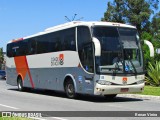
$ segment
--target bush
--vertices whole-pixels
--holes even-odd
[[[148,67],[147,72],[148,76],[145,77],[145,79],[147,83],[148,84],[154,86],[160,86],[160,61],[158,62],[157,60],[155,63],[151,63],[151,62],[148,63]]]

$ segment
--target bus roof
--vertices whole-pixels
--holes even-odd
[[[109,22],[97,21],[92,21],[88,22],[82,21],[74,21],[66,23],[63,24],[48,28],[41,32],[28,36],[24,37],[23,39],[31,38],[34,37],[45,34],[50,33],[52,32],[61,30],[73,27],[82,25],[87,26],[113,26],[124,27],[131,28],[135,28],[137,27],[125,24],[113,22]],[[8,43],[12,42],[14,42],[17,40],[13,40]]]
[[[95,21],[90,22],[78,21],[73,21],[71,22],[70,22],[63,24],[52,27],[45,29],[45,32],[49,31],[53,31],[59,29],[64,29],[70,27],[78,26],[81,25],[92,26],[96,25],[105,26],[119,26],[124,27],[135,28],[135,27],[130,25],[119,23],[110,22],[106,22],[100,21],[101,22]]]

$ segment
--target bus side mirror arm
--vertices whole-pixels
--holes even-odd
[[[154,57],[154,49],[153,45],[150,41],[146,40],[144,40],[144,44],[145,44],[149,47],[150,53],[150,57]]]
[[[101,56],[101,47],[100,42],[97,38],[93,37],[93,40],[92,40],[94,44],[95,48],[95,56]]]

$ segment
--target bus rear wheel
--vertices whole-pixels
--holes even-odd
[[[18,89],[19,91],[23,91],[24,90],[23,83],[21,77],[18,77],[17,82]]]
[[[72,80],[68,80],[67,82],[66,80],[65,86],[65,90],[67,97],[72,99],[75,98],[77,97],[75,96],[77,96],[75,92],[75,88]]]

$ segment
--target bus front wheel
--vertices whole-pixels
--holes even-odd
[[[75,98],[76,98],[76,96],[74,84],[72,80],[67,80],[65,84],[65,90],[67,97],[72,99]]]
[[[18,77],[17,82],[18,89],[19,91],[23,91],[24,90],[23,83],[21,77]]]

